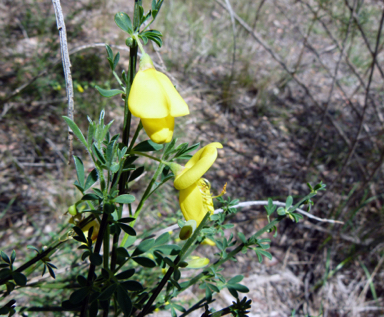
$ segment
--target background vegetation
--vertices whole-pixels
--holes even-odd
[[[287,221],[279,226],[279,236],[272,241],[273,260],[258,264],[255,258],[239,257],[236,265],[226,269],[247,275],[243,282],[251,289],[249,296],[253,301],[251,316],[288,316],[294,308],[297,315],[352,316],[378,316],[384,314],[384,252],[384,188],[383,171],[384,149],[383,39],[378,37],[384,5],[376,1],[348,0],[329,1],[325,0],[189,1],[166,0],[155,27],[164,34],[164,46],[159,50],[154,47],[151,55],[159,68],[170,76],[191,108],[193,115],[180,121],[176,135],[189,143],[221,141],[226,149],[208,175],[215,189],[228,182],[228,195],[247,201],[273,197],[278,201],[289,195],[300,197],[307,193],[306,183],[324,181],[329,190],[317,198],[311,212],[320,217],[344,221],[344,225],[321,223],[308,219],[296,226]],[[41,247],[51,242],[67,224],[66,210],[75,200],[73,165],[67,166],[66,124],[60,117],[66,114],[65,84],[59,52],[58,34],[51,0],[1,0],[0,5],[0,205],[1,250],[16,249],[19,258],[33,256],[26,243]],[[113,16],[118,11],[132,12],[133,2],[116,0],[80,1],[61,1],[65,14],[75,91],[75,122],[86,124],[86,114],[95,119],[102,108],[106,109],[107,120],[114,119],[113,132],[121,131],[123,104],[119,97],[104,99],[93,86],[117,88],[109,71],[103,42],[121,53],[120,71],[127,67],[128,54],[124,36],[113,23]],[[178,210],[177,196],[169,186],[167,195],[157,195],[148,206],[137,231],[144,229],[144,223],[157,224],[159,228],[175,223],[175,215]],[[261,208],[246,208],[233,219],[235,231],[252,232],[267,221]],[[36,291],[33,285],[18,292],[19,304],[37,305],[53,303],[62,290]],[[61,262],[52,262],[58,267],[57,278],[67,269],[76,274],[76,256],[70,244],[59,251]],[[232,299],[223,292],[216,305],[230,304]],[[179,300],[190,303],[198,300],[192,291]],[[75,154],[86,157],[83,148],[75,141]],[[376,64],[371,78],[373,59]],[[34,281],[39,284],[41,277],[37,276]],[[149,7],[149,1],[144,1],[144,7]]]

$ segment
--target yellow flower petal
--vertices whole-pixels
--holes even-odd
[[[129,108],[133,115],[140,118],[166,118],[169,114],[168,98],[164,89],[158,80],[156,75],[157,71],[152,68],[150,68],[144,71],[139,71],[135,76],[129,96],[128,101]]]
[[[210,239],[209,238],[205,238],[201,243],[203,245],[216,246],[216,243]]]
[[[203,219],[207,211],[204,207],[202,195],[199,188],[197,184],[194,184],[186,189],[180,190],[179,201],[181,210],[186,221],[195,220],[198,226]]]
[[[95,241],[97,239],[100,227],[100,224],[98,220],[96,219],[93,220],[87,224],[82,228],[81,229],[85,234],[87,237],[88,232],[91,227],[93,227],[92,238],[91,236],[92,241]]]
[[[204,147],[194,154],[192,158],[188,162],[185,166],[185,168],[180,174],[175,177],[174,186],[176,189],[181,190],[186,188],[197,182],[212,165],[215,161],[217,157],[217,148],[221,148],[223,147],[219,142],[214,142]]]
[[[167,143],[171,141],[172,139],[174,127],[174,118],[170,116],[164,117],[166,118],[152,119],[142,118],[141,121],[145,130],[147,134],[153,142],[160,144]]]
[[[189,110],[188,106],[185,102],[184,100],[177,91],[174,86],[170,80],[166,75],[162,73],[157,71],[156,74],[157,79],[162,86],[168,98],[168,104],[170,112],[171,117],[178,117],[187,115],[190,113]]]

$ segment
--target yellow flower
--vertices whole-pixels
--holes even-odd
[[[214,212],[214,208],[210,191],[210,183],[206,180],[201,178],[206,171],[210,168],[217,158],[217,149],[223,147],[220,143],[216,142],[207,145],[194,154],[192,158],[188,161],[183,170],[176,172],[175,176],[174,187],[180,191],[179,200],[181,210],[187,222],[191,220],[196,221],[196,225],[199,225],[208,211],[212,214]],[[184,239],[189,238],[190,234],[189,233],[179,238]],[[188,232],[186,228],[183,232]],[[191,232],[194,230],[188,230]]]
[[[167,76],[155,69],[152,61],[148,54],[143,54],[140,63],[139,70],[135,77],[129,94],[128,103],[131,113],[135,116],[140,118],[146,132],[153,142],[160,144],[170,142],[172,139],[174,127],[174,118],[190,114],[188,106],[179,94]]]
[[[216,246],[216,243],[210,239],[209,238],[205,238],[201,243],[203,245]]]
[[[91,238],[93,242],[97,239],[100,227],[100,224],[98,220],[96,219],[93,220],[87,224],[82,228],[81,229],[85,234],[87,237],[87,234],[90,228],[93,227],[92,237]]]

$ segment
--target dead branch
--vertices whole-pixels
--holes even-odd
[[[74,96],[72,79],[71,70],[71,66],[68,49],[66,29],[64,19],[60,2],[60,0],[52,0],[55,12],[57,27],[59,31],[60,40],[61,56],[65,78],[66,84],[66,89],[68,101],[68,116],[72,121],[74,118]],[[72,159],[73,147],[73,132],[68,125],[68,136],[69,144],[68,163],[69,165]]]

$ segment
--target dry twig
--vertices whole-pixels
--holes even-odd
[[[68,49],[66,30],[64,19],[60,2],[60,0],[52,0],[55,12],[57,27],[59,31],[60,39],[61,55],[66,84],[66,89],[68,101],[68,117],[73,121],[74,113],[74,97],[72,79],[71,70],[71,66]],[[69,145],[68,164],[70,164],[72,156],[73,150],[73,132],[68,125],[68,134]]]

